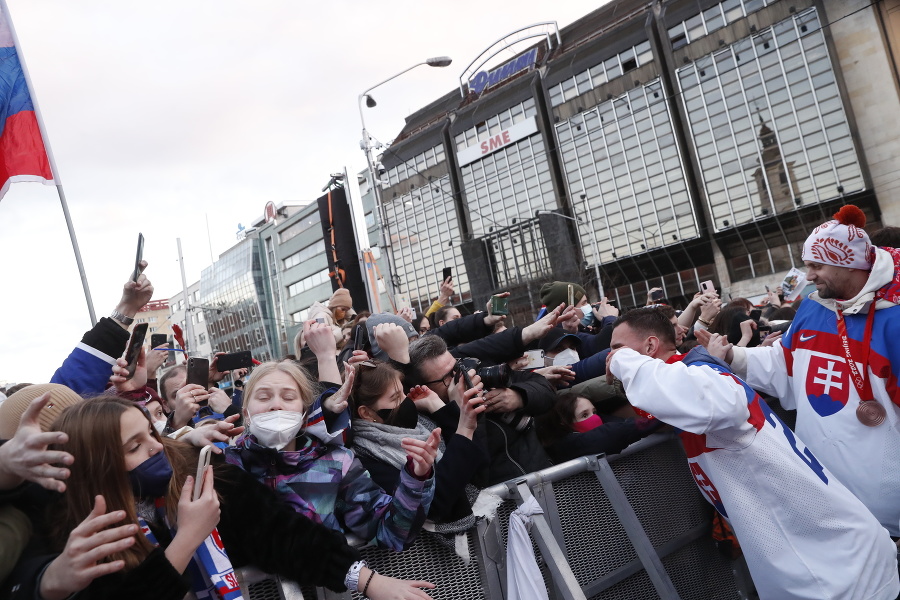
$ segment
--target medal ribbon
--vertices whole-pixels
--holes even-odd
[[[862,363],[864,371],[860,372],[851,354],[847,329],[842,312],[837,309],[837,328],[854,384],[857,389],[861,402],[874,401],[874,397],[865,371],[868,367],[868,357],[871,341],[875,310],[874,303],[869,306],[869,312],[866,321],[863,343],[863,352]]]

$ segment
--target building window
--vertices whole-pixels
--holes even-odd
[[[201,332],[198,337],[199,337],[199,343],[202,345],[207,343],[207,338],[206,334]]]
[[[157,317],[155,316],[149,316],[147,320],[148,323],[153,323],[157,322]]]
[[[318,240],[318,241],[290,255],[283,260],[284,268],[286,269],[290,268],[317,256],[322,256],[324,259],[325,245],[324,240]]]
[[[325,283],[329,280],[328,270],[327,268],[323,270],[299,281],[287,287],[288,297],[292,297],[303,292]]]
[[[656,79],[621,96],[604,102],[557,125],[555,129],[569,188],[571,192],[576,213],[581,216],[584,224],[578,227],[582,249],[589,264],[605,264],[626,257],[698,237],[699,231],[688,191],[685,171],[680,159],[670,112],[660,80]]]
[[[309,308],[303,310],[291,313],[291,318],[293,323],[297,324],[302,323],[307,320],[309,313]]]
[[[864,190],[865,184],[816,8],[810,8],[710,55],[704,56],[677,70],[678,82],[701,172],[703,186],[716,232],[761,219]]]
[[[283,243],[302,233],[315,225],[319,224],[320,220],[317,213],[314,213],[314,215],[298,221],[287,227],[278,234],[279,238],[279,243]]]

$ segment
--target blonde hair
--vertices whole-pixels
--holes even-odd
[[[275,372],[282,372],[291,377],[297,385],[305,410],[309,410],[315,399],[315,392],[314,385],[307,372],[292,361],[286,360],[278,362],[274,361],[266,362],[254,368],[251,376],[244,388],[243,399],[243,410],[247,410],[249,402],[255,389],[264,378]]]

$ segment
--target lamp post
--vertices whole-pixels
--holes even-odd
[[[393,300],[393,275],[390,234],[385,217],[380,178],[375,165],[372,141],[368,133],[364,119],[363,102],[369,108],[376,106],[376,102],[369,94],[372,90],[421,65],[427,65],[433,67],[445,67],[450,65],[452,61],[451,57],[441,56],[430,58],[415,64],[372,86],[359,95],[358,105],[362,129],[362,137],[360,145],[366,156],[369,177],[375,196],[377,226],[382,233],[388,274],[386,285],[389,294]],[[373,294],[377,294],[377,290],[372,290]]]

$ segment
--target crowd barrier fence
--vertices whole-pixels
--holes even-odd
[[[629,447],[621,455],[583,457],[486,489],[503,500],[492,520],[482,518],[467,533],[469,564],[425,531],[409,549],[401,553],[369,547],[359,549],[370,566],[380,573],[398,578],[431,580],[437,587],[428,594],[435,600],[501,600],[506,598],[506,542],[509,517],[513,510],[533,496],[545,513],[533,516],[530,532],[536,556],[551,600],[744,600],[752,598],[752,584],[740,562],[727,559],[716,548],[711,536],[712,508],[702,497],[690,474],[681,445],[672,434],[657,434]],[[249,568],[238,572],[248,600],[356,600],[362,597],[355,592],[336,593],[323,588],[303,587]]]

